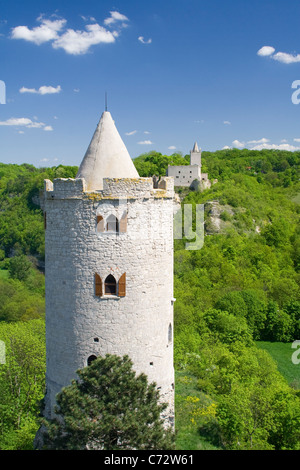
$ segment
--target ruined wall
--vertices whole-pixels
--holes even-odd
[[[174,186],[190,186],[195,179],[200,180],[201,178],[201,168],[197,165],[182,165],[178,166],[168,166],[167,173],[169,177],[174,177]]]

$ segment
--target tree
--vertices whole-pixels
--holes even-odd
[[[161,414],[168,405],[159,403],[159,393],[154,382],[149,385],[145,374],[136,375],[132,368],[132,362],[128,356],[120,357],[108,354],[104,357],[98,357],[87,367],[77,371],[79,379],[73,380],[70,386],[64,388],[57,397],[56,417],[42,421],[47,430],[45,434],[45,449],[68,450],[99,449],[103,450],[130,449],[173,449],[173,432],[171,428],[165,428]]]
[[[15,256],[12,258],[10,258],[8,268],[9,274],[11,278],[20,280],[21,281],[25,281],[28,277],[30,274],[30,272],[33,268],[32,264],[26,255],[18,255],[20,256]]]

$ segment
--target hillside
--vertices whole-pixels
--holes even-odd
[[[294,380],[290,385],[278,371],[276,364],[267,352],[257,347],[257,341],[287,343],[300,338],[300,241],[299,236],[300,194],[299,171],[300,153],[269,150],[255,151],[233,149],[202,153],[203,171],[218,182],[203,192],[177,188],[182,204],[205,204],[205,239],[201,250],[189,251],[185,249],[185,240],[174,240],[175,354],[175,366],[177,373],[177,425],[179,432],[178,448],[273,449],[299,449],[300,424],[300,383]],[[39,204],[39,195],[45,178],[75,177],[77,167],[62,167],[37,169],[30,165],[0,165],[0,252],[1,256],[0,297],[0,339],[15,334],[17,344],[34,342],[35,350],[42,348],[40,327],[34,326],[34,335],[22,337],[22,325],[35,325],[44,318],[44,278],[43,273],[44,251],[43,214]],[[35,414],[20,408],[17,416],[12,416],[5,403],[9,388],[7,380],[9,369],[4,373],[2,367],[2,393],[0,419],[5,425],[0,436],[0,448],[23,447],[28,445],[36,427]],[[164,175],[168,164],[188,164],[188,158],[178,154],[166,156],[156,152],[141,155],[134,161],[141,176]],[[32,392],[40,396],[44,382],[39,378],[39,388]],[[15,362],[20,363],[19,353],[11,351]]]

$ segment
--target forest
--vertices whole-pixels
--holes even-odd
[[[185,250],[185,240],[174,240],[174,351],[176,410],[176,448],[184,450],[300,450],[300,365],[292,362],[293,343],[300,339],[300,239],[299,235],[300,197],[299,165],[300,153],[266,149],[259,151],[229,149],[213,152],[202,152],[202,169],[215,184],[205,191],[176,188],[182,204],[204,204],[205,230],[204,246],[199,250]],[[45,253],[41,194],[44,178],[75,177],[78,167],[35,168],[31,165],[0,164],[0,450],[32,449],[34,436],[38,428],[39,403],[44,397],[45,351],[44,259]],[[189,155],[174,154],[170,156],[152,151],[136,158],[134,162],[140,176],[165,176],[168,165],[189,164]],[[5,344],[5,358],[1,345]]]

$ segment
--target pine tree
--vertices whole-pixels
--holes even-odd
[[[159,402],[159,393],[155,383],[148,384],[148,380],[145,374],[136,375],[132,367],[132,362],[128,356],[120,357],[113,355],[107,355],[103,357],[98,357],[87,367],[77,371],[78,380],[73,380],[70,386],[65,387],[57,396],[56,417],[50,420],[43,419],[43,423],[47,431],[44,440],[46,449],[53,449],[78,450],[83,449],[122,450],[126,449],[145,450],[159,449],[165,450],[174,448],[174,435],[171,427],[166,428],[161,414],[168,406]]]

